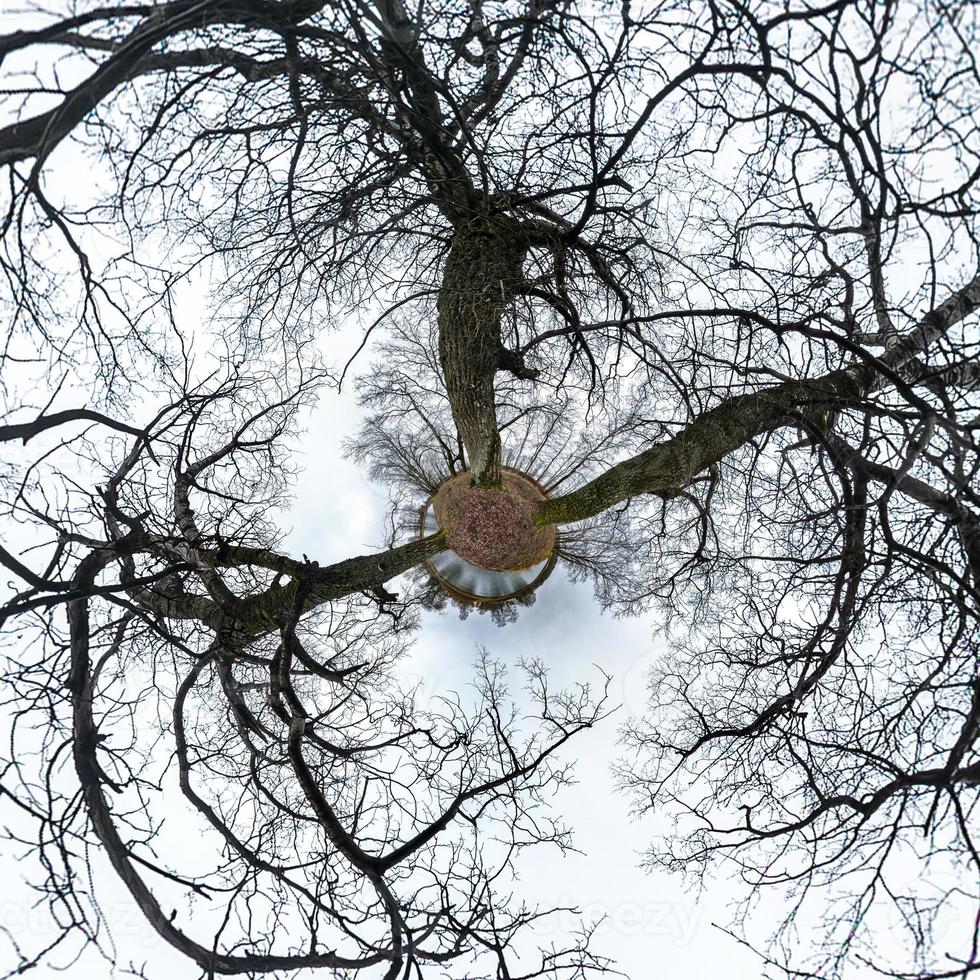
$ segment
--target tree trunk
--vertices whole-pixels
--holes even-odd
[[[465,448],[474,485],[487,488],[501,487],[500,466],[500,442],[496,414],[494,378],[504,355],[500,334],[501,319],[517,288],[526,251],[515,222],[503,216],[476,219],[456,228],[446,263],[438,302],[439,352],[447,393],[456,425]]]

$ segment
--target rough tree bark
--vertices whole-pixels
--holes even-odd
[[[517,221],[501,215],[479,217],[456,227],[446,262],[438,302],[439,354],[450,406],[467,454],[474,485],[486,488],[500,488],[500,439],[497,425],[494,380],[495,372],[506,364],[506,353],[501,342],[500,323],[517,290],[527,246]]]
[[[953,326],[980,306],[980,273],[923,317],[908,332],[895,340],[875,364],[859,363],[819,378],[781,383],[753,394],[733,397],[703,413],[673,437],[619,463],[575,491],[543,503],[534,521],[540,525],[570,523],[584,520],[641,493],[671,494],[685,488],[697,475],[753,438],[782,425],[808,421],[820,427],[828,412],[856,404],[885,382],[928,383],[929,371],[917,366],[916,356]]]
[[[637,495],[647,493],[671,495],[688,486],[697,475],[753,438],[778,426],[800,421],[804,417],[816,417],[860,396],[862,389],[859,379],[845,370],[812,381],[789,382],[752,394],[733,397],[699,416],[675,436],[617,464],[577,490],[542,503],[535,520],[540,525],[570,523],[585,520]]]

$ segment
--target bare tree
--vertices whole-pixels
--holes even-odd
[[[499,959],[532,912],[506,917],[485,895],[495,876],[477,849],[435,845],[442,829],[485,813],[505,822],[512,847],[563,836],[523,818],[563,773],[552,753],[604,710],[587,692],[553,700],[536,665],[541,729],[518,748],[493,670],[483,668],[484,713],[394,711],[389,668],[426,590],[390,594],[384,583],[450,549],[480,564],[481,541],[515,540],[507,574],[543,530],[558,525],[560,549],[612,610],[639,612],[656,603],[670,615],[672,651],[652,679],[651,716],[630,727],[624,779],[641,808],[675,808],[679,832],[650,857],[696,870],[728,858],[756,885],[789,884],[800,898],[768,960],[798,975],[833,976],[862,958],[888,976],[959,976],[976,969],[980,863],[971,831],[978,767],[978,306],[977,192],[980,173],[976,7],[923,0],[813,4],[503,2],[179,3],[83,8],[58,21],[46,16],[2,38],[13,116],[0,132],[7,191],[3,262],[10,316],[3,372],[36,358],[48,387],[35,413],[12,405],[2,438],[27,440],[85,420],[132,440],[87,462],[105,470],[100,492],[86,491],[58,460],[90,455],[80,436],[7,472],[8,513],[51,535],[42,560],[0,552],[23,587],[5,606],[6,620],[40,629],[42,657],[16,666],[13,704],[40,690],[34,709],[72,711],[61,745],[71,744],[86,811],[84,828],[16,793],[66,855],[71,835],[95,834],[151,923],[208,971],[382,965],[391,977],[482,948]],[[265,513],[283,497],[293,421],[322,383],[348,374],[316,368],[310,339],[353,314],[383,362],[360,376],[368,417],[351,451],[417,507],[463,472],[470,483],[433,532],[328,567],[286,556]],[[268,923],[303,914],[311,952],[272,953],[270,926],[235,920],[260,953],[221,953],[195,944],[162,915],[103,795],[106,785],[148,792],[135,768],[142,696],[108,693],[138,649],[171,679],[156,684],[156,738],[173,737],[183,793],[224,839],[232,901],[270,909]],[[180,310],[199,279],[208,278],[225,351],[218,376],[193,382]],[[932,896],[895,890],[891,867],[910,858],[955,869],[956,885]],[[845,904],[799,962],[792,933],[808,897]],[[873,948],[877,909],[899,909],[909,944],[894,961]],[[92,160],[100,194],[54,194],[55,176],[75,158]],[[540,973],[580,973],[605,966],[580,948],[545,955]],[[321,916],[346,933],[358,952],[348,961],[318,951]],[[281,847],[292,846],[306,827],[323,851],[299,879]],[[208,735],[190,733],[181,714],[207,680]],[[152,422],[135,425],[122,409],[147,392],[167,395]],[[110,715],[124,713],[134,737],[127,751],[100,742]],[[503,468],[509,460],[544,486],[540,501],[516,494]],[[971,908],[959,933],[934,938],[933,925],[954,906]],[[198,797],[187,773],[206,768],[223,803]],[[45,788],[77,822],[73,791]],[[53,901],[80,891],[52,870]],[[68,695],[51,680],[67,656]],[[64,403],[85,387],[91,408]],[[91,927],[73,905],[71,929]],[[67,638],[54,612],[70,608]]]
[[[10,493],[12,513],[48,526],[48,566],[37,575],[4,550],[4,560],[25,584],[4,606],[4,618],[34,638],[11,649],[7,702],[16,750],[6,763],[5,792],[34,823],[34,837],[20,839],[39,855],[45,874],[36,884],[63,932],[54,944],[76,954],[80,938],[112,955],[96,893],[88,887],[83,846],[92,841],[106,856],[152,928],[209,975],[281,973],[310,967],[393,976],[484,954],[506,971],[514,936],[545,913],[511,901],[497,883],[516,851],[538,842],[567,847],[567,832],[540,810],[568,773],[556,755],[565,742],[602,716],[603,694],[550,691],[540,664],[523,667],[541,716],[529,732],[518,726],[501,666],[484,656],[475,678],[480,697],[472,706],[450,692],[428,699],[399,683],[396,666],[415,623],[414,601],[398,601],[381,584],[440,546],[430,538],[324,567],[277,552],[277,531],[262,515],[281,497],[288,465],[281,439],[292,417],[322,379],[297,367],[283,378],[252,366],[247,377],[236,374],[185,391],[104,468],[104,482],[58,513],[32,506],[56,481],[43,467]],[[200,815],[202,829],[213,836],[213,867],[187,866],[162,829],[175,791]],[[534,975],[573,976],[605,967],[582,947],[546,950]],[[54,950],[23,951],[20,972]],[[171,885],[172,915],[152,885]],[[34,758],[44,759],[48,774],[39,781]],[[202,914],[214,938],[198,936]],[[64,445],[83,454],[82,436]]]

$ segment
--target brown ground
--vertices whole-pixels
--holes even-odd
[[[532,481],[515,472],[504,470],[502,476],[504,486],[502,490],[484,490],[471,487],[469,472],[459,473],[443,483],[433,498],[433,508],[439,527],[446,529],[448,546],[466,560],[482,568],[497,571],[514,571],[532,566],[548,557],[556,544],[556,532],[554,526],[535,528],[532,522],[538,503],[546,498]]]

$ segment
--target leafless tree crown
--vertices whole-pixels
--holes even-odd
[[[448,478],[467,470],[478,492],[502,492],[501,465],[527,471],[548,491],[534,526],[556,525],[565,570],[593,579],[598,602],[614,613],[659,612],[667,649],[650,680],[649,712],[625,725],[621,783],[638,811],[672,815],[673,833],[651,844],[648,861],[700,874],[721,866],[790,896],[784,923],[760,953],[772,971],[830,979],[864,967],[892,977],[959,977],[979,969],[980,857],[974,831],[980,770],[980,461],[979,6],[938,0],[653,0],[618,4],[577,0],[156,0],[21,11],[1,35],[1,493],[6,734],[2,789],[11,846],[38,859],[33,883],[59,928],[39,949],[11,934],[13,972],[112,950],[98,884],[114,874],[153,931],[211,975],[583,977],[610,969],[584,935],[527,957],[526,936],[546,910],[526,906],[509,891],[514,861],[531,844],[571,846],[550,798],[570,777],[567,743],[608,715],[607,680],[555,692],[541,662],[521,664],[532,716],[522,719],[500,662],[481,656],[472,696],[406,689],[398,665],[434,596],[424,563],[446,549],[446,529],[418,535],[418,507]],[[335,561],[288,553],[277,517],[289,501],[297,434],[313,405],[348,383],[360,391],[363,426],[347,448],[395,500],[383,551]],[[188,867],[164,817],[177,812],[209,850],[205,866]]]

